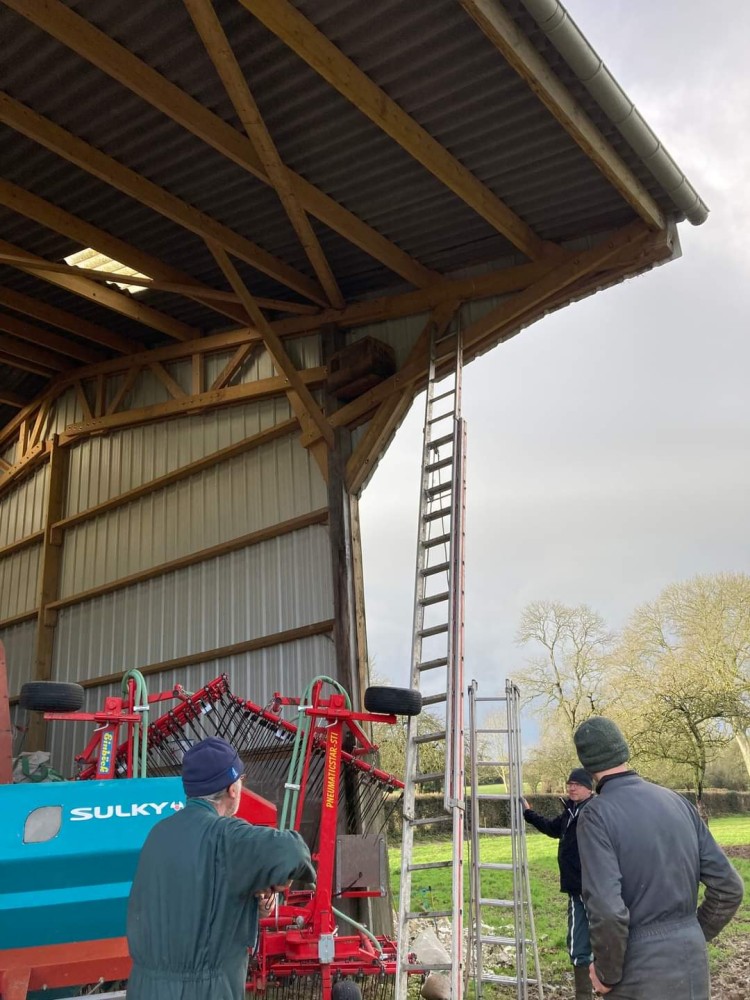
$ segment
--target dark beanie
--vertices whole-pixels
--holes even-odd
[[[594,716],[588,719],[579,726],[574,735],[574,741],[579,759],[583,767],[594,774],[619,766],[629,760],[630,750],[628,745],[617,725],[607,718]]]
[[[593,779],[591,774],[586,770],[582,768],[577,768],[572,770],[568,778],[568,782],[574,782],[589,789],[593,789]]]
[[[243,766],[237,751],[224,739],[217,737],[208,737],[190,748],[185,754],[183,760],[182,779],[186,797],[208,796],[226,789],[236,781],[243,772]]]

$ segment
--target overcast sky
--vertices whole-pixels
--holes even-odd
[[[704,226],[679,225],[684,258],[558,312],[466,367],[464,412],[468,425],[466,672],[480,680],[485,695],[530,654],[513,643],[520,613],[529,601],[543,598],[591,605],[618,629],[636,605],[652,598],[668,583],[702,573],[750,570],[748,518],[750,419],[748,396],[750,355],[750,75],[747,43],[750,36],[750,2],[735,0],[567,0],[571,15],[712,210]],[[378,673],[401,685],[408,682],[423,400],[420,396],[362,497],[362,513],[369,648]]]

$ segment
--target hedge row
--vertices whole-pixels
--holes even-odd
[[[703,799],[704,809],[709,818],[741,813],[750,813],[750,792],[711,789],[704,792]],[[509,801],[481,801],[479,810],[481,827],[506,828],[510,825]],[[418,818],[437,817],[443,815],[443,793],[420,793],[416,799],[416,814]],[[562,808],[560,797],[552,794],[529,794],[526,798],[533,810],[550,818],[558,815]],[[397,839],[401,832],[401,809],[400,804],[390,813],[387,829],[389,839]],[[441,825],[435,824],[417,828],[417,835],[434,836],[441,834]],[[695,792],[681,792],[689,801],[695,804]],[[467,820],[470,829],[470,813],[467,802]]]

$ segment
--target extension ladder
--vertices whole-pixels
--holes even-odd
[[[519,688],[506,679],[505,697],[479,697],[477,681],[473,681],[469,689],[469,742],[471,797],[471,924],[472,954],[476,1000],[482,1000],[484,984],[514,986],[517,1000],[527,1000],[529,984],[537,985],[536,998],[543,1000],[543,990],[531,898],[522,800],[523,794]],[[485,945],[500,945],[515,951],[515,974],[489,974],[484,971],[484,949]],[[510,838],[511,862],[482,861],[480,839],[491,836]],[[510,827],[481,826],[481,805],[483,801],[507,801]],[[504,721],[505,725],[477,728],[477,703],[492,703],[505,706]],[[481,793],[480,771],[488,767],[496,768],[506,775],[507,792],[495,794]],[[491,910],[504,912],[512,926],[513,934],[488,933],[483,914]],[[492,758],[499,756],[505,759],[490,759],[482,753],[482,736],[494,736]],[[482,875],[507,889],[491,895],[484,891]],[[529,977],[529,949],[533,958],[535,976]],[[508,873],[503,876],[491,873]]]
[[[463,985],[463,852],[465,797],[464,747],[463,627],[465,475],[465,427],[461,417],[462,340],[460,331],[440,338],[432,334],[425,414],[412,643],[411,686],[423,692],[423,705],[430,715],[409,719],[407,731],[400,890],[397,934],[399,959],[396,981],[396,1000],[406,1000],[407,967],[414,920],[448,917],[452,922],[449,962],[430,965],[430,970],[449,973],[452,1000],[461,1000]],[[451,830],[451,860],[417,864],[411,860],[416,828],[436,823]],[[451,870],[451,909],[420,908],[420,888],[413,885],[415,874],[442,868]],[[416,818],[416,790],[435,784],[443,787],[443,813],[437,818]],[[436,749],[444,751],[444,764],[435,766]],[[443,721],[430,726],[429,717],[437,714]],[[417,881],[431,877],[417,874]],[[433,763],[422,763],[432,755]]]

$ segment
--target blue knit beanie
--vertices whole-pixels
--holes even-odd
[[[237,751],[224,739],[217,737],[208,737],[190,748],[185,754],[183,760],[182,780],[186,796],[191,797],[207,796],[226,789],[236,781],[243,772],[243,766]]]

